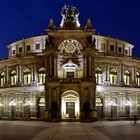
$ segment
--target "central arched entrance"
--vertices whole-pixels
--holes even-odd
[[[61,107],[61,111],[62,119],[79,119],[80,113],[79,109],[80,111],[79,97],[78,93],[72,90],[69,90],[67,91],[62,94]]]

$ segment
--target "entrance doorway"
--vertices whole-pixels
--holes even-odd
[[[66,114],[70,115],[67,117],[71,118],[75,118],[75,102],[66,102]]]
[[[79,100],[79,96],[77,92],[70,90],[68,92],[67,90],[64,94],[63,92],[61,104],[61,111],[62,119],[79,119],[79,114],[80,116],[79,112],[80,108]]]
[[[103,113],[103,100],[99,97],[97,97],[96,100],[96,105],[97,113],[97,117],[98,119],[103,118],[104,114]]]
[[[46,98],[42,97],[39,99],[38,108],[38,112],[37,117],[40,119],[44,119],[45,105],[45,99]]]

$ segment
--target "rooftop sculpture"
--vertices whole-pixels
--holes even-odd
[[[73,28],[74,29],[80,27],[80,24],[78,19],[79,13],[79,12],[76,8],[76,7],[69,5],[65,5],[62,9],[61,11],[62,19],[60,26],[60,27],[65,28]]]

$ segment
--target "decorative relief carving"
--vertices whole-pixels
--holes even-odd
[[[81,52],[82,47],[80,43],[79,42],[75,40],[69,39],[70,40],[65,40],[59,45],[58,49],[60,50],[60,54],[66,55],[71,54],[80,54]]]

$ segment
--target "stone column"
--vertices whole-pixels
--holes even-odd
[[[130,46],[129,49],[129,56],[131,56],[130,50]]]
[[[108,53],[110,43],[109,36],[107,39],[107,50],[106,48],[107,52]]]
[[[124,77],[123,79],[124,73],[124,65],[122,63],[120,66],[119,72],[120,71],[119,77],[120,75],[119,80],[119,84],[121,87],[124,83]]]
[[[49,77],[49,72],[50,70],[49,65],[49,61],[48,56],[45,60],[45,66],[46,72],[45,72],[47,80]]]
[[[37,79],[35,79],[36,77],[35,76],[36,72],[35,74],[36,70],[36,64],[33,63],[31,66],[31,85],[36,85],[37,84],[35,80]]]
[[[110,96],[109,93],[105,93],[107,94],[104,94],[104,111],[105,115],[104,113],[105,117],[110,117],[110,108],[108,104],[110,100],[109,97]]]
[[[92,77],[95,78],[95,67],[94,58],[92,56],[91,65]],[[96,80],[95,79],[95,81],[96,81]]]
[[[9,57],[13,56],[12,55],[12,51],[10,46],[9,48]]]
[[[53,69],[52,65],[53,61],[52,63],[53,60],[51,55],[49,58],[49,77],[52,77],[53,70],[52,67]]]
[[[31,64],[31,81],[35,80],[34,79],[34,75],[33,68],[33,64]]]
[[[92,58],[93,57],[89,56],[89,76],[92,77]]]
[[[21,83],[21,65],[17,65],[17,82],[19,86]]]
[[[36,92],[32,92],[31,95],[31,99],[30,99],[33,104],[34,105],[30,106],[30,110],[33,117],[37,117],[37,96],[36,98],[37,93]]]
[[[131,74],[132,82],[132,86],[135,87],[136,85],[136,69],[134,65],[132,68],[132,76]]]
[[[86,77],[87,76],[86,65],[87,67],[86,58],[84,54],[83,58],[84,62],[83,63],[83,77]]]
[[[9,69],[7,65],[4,69],[5,73],[5,85],[8,86],[9,84]]]
[[[57,56],[54,56],[54,77],[57,77]]]
[[[110,74],[110,65],[111,64],[107,63],[107,81],[111,80],[110,79],[110,76],[109,78]]]
[[[90,56],[86,56],[86,64],[85,68],[86,72],[86,77],[91,77],[92,75],[92,60]]]
[[[23,48],[23,53],[25,53],[25,41],[22,42]]]
[[[37,82],[37,72],[36,67],[36,63],[34,63],[33,66],[33,80]]]
[[[110,69],[109,71],[110,67],[109,63],[105,63],[105,71],[103,76],[104,78],[104,83],[105,85],[109,85],[109,75]]]
[[[135,92],[131,93],[132,97],[131,97],[133,101],[132,106],[132,115],[131,113],[132,116],[137,115],[137,94],[138,93]]]

